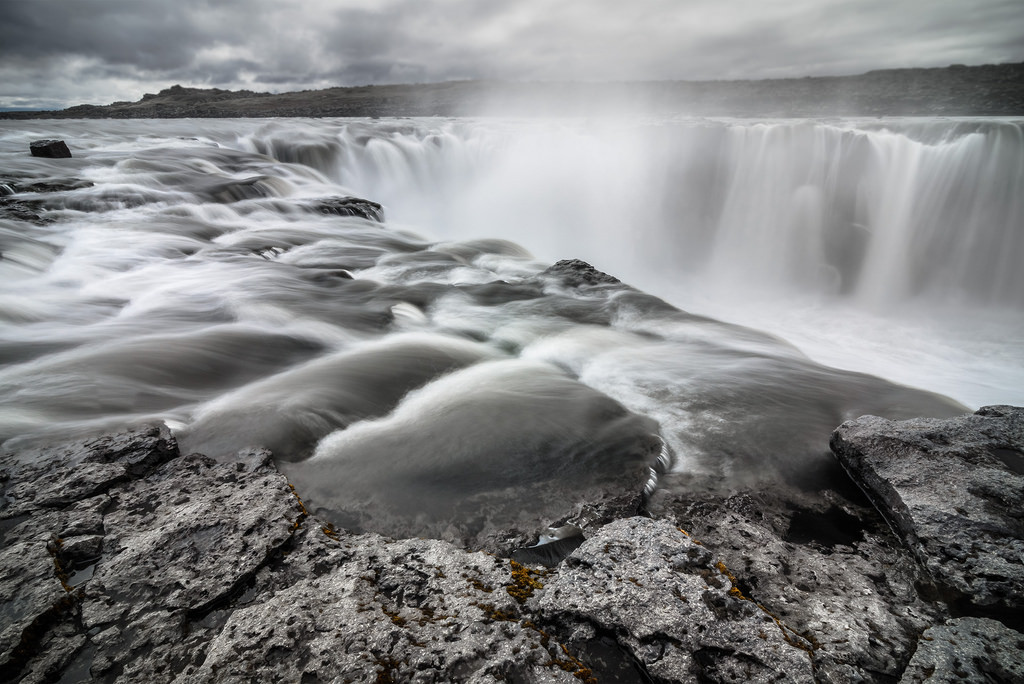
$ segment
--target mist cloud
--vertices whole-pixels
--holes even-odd
[[[172,84],[279,92],[332,86],[476,79],[539,80],[698,80],[852,74],[882,68],[1024,61],[1024,32],[1018,0],[930,0],[792,0],[787,3],[739,0],[635,0],[629,3],[609,0],[367,0],[282,2],[266,0],[180,0],[174,4],[123,0],[30,0],[6,2],[0,44],[0,106],[50,106],[132,100]]]

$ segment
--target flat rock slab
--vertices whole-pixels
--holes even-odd
[[[869,415],[843,424],[835,431],[830,445],[842,465],[882,513],[933,579],[945,599],[964,608],[1018,618],[1024,606],[1024,408],[993,406],[980,409],[977,413],[950,420],[918,419],[894,422]]]
[[[995,620],[980,618],[961,618],[947,621],[944,625],[937,625],[925,631],[914,656],[900,680],[901,684],[941,684],[967,682],[1024,682],[1024,635],[1008,628]]]
[[[715,559],[710,551],[668,522],[636,517],[609,523],[565,560],[556,578],[549,582],[540,604],[543,611],[567,631],[575,628],[581,642],[594,643],[601,634],[614,639],[658,681],[813,682],[811,645],[785,627],[778,619],[741,594],[726,566]]]

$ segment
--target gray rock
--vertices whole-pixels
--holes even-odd
[[[910,664],[900,680],[901,684],[938,684],[967,682],[1024,682],[1024,635],[996,621],[982,618],[961,618],[947,621],[944,625],[937,625],[925,631]]]
[[[72,155],[67,145],[63,140],[49,139],[44,139],[30,142],[30,152],[33,157],[54,158],[70,158]]]
[[[768,491],[717,492],[708,483],[690,477],[679,483],[671,476],[652,506],[652,513],[674,521],[721,558],[737,579],[743,592],[812,644],[816,679],[828,682],[886,681],[897,678],[909,662],[921,631],[946,616],[943,609],[921,599],[914,588],[922,573],[911,554],[906,551],[867,501],[851,500],[838,491],[806,492],[779,484]]]
[[[53,554],[49,550],[45,541],[20,541],[6,546],[0,553],[0,668],[0,672],[15,672],[32,656],[35,643],[54,622],[59,622],[71,605],[73,600],[59,578]]]
[[[540,276],[548,276],[558,279],[567,287],[574,287],[604,285],[622,285],[618,279],[597,269],[588,263],[578,259],[568,259],[559,261],[542,272]]]
[[[529,599],[523,596],[532,575],[503,559],[481,553],[469,553],[437,540],[392,540],[375,535],[340,535],[312,524],[311,518],[297,536],[295,550],[279,564],[261,571],[251,601],[235,609],[212,641],[203,664],[183,681],[193,682],[303,681],[488,682],[506,681],[567,682],[576,681],[566,669],[580,671],[583,667],[531,619]]]
[[[919,419],[895,422],[869,415],[843,424],[833,433],[832,449],[852,478],[857,482],[931,576],[944,600],[979,610],[1019,614],[1024,602],[1024,409],[1009,407],[984,407],[975,414],[951,420]]]
[[[82,610],[83,623],[88,629],[135,617],[138,612],[156,604],[165,610],[198,613],[227,598],[234,588],[250,576],[289,538],[302,511],[283,477],[273,468],[268,451],[244,453],[235,464],[223,465],[198,455],[181,457],[162,466],[145,479],[132,482],[113,493],[114,507],[104,515],[103,555],[86,590]]]
[[[342,216],[353,216],[380,223],[384,222],[384,211],[380,204],[365,199],[354,197],[331,197],[318,201],[313,205],[313,209],[320,213]]]
[[[555,578],[548,582],[539,606],[545,615],[582,640],[591,640],[599,634],[611,635],[655,678],[673,681],[813,682],[811,645],[734,587],[729,571],[711,552],[668,522],[636,517],[614,522],[604,527],[565,560]]]
[[[4,492],[4,504],[0,511],[0,519],[9,518],[42,508],[61,508],[109,490],[114,485],[145,474],[154,467],[178,455],[177,445],[166,426],[154,424],[135,430],[104,436],[71,446],[44,447],[15,455],[7,454],[0,458],[0,468],[7,472],[11,482]]]
[[[831,682],[952,681],[952,677],[1019,681],[1022,635],[995,621],[970,618],[949,622],[946,604],[918,591],[927,573],[857,490],[805,491],[779,484],[768,491],[723,492],[690,477],[668,476],[649,510],[661,520],[629,516],[634,504],[618,509],[582,504],[564,521],[579,547],[554,568],[533,568],[436,539],[397,539],[338,530],[311,515],[265,451],[249,451],[220,462],[199,455],[181,456],[165,427],[151,426],[109,437],[0,458],[0,619],[0,679],[25,681],[190,682],[224,681],[599,682]],[[1010,451],[1019,424],[1019,410],[987,409],[942,432],[967,446],[967,475],[995,467],[987,458],[995,441]],[[876,430],[865,451],[890,448],[893,425],[861,419]],[[998,464],[1013,455],[997,451]]]

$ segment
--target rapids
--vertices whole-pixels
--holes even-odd
[[[690,121],[278,120],[44,121],[0,122],[1,194],[32,207],[40,220],[0,212],[0,441],[11,451],[45,440],[159,418],[172,426],[184,448],[226,458],[244,446],[268,446],[308,500],[348,527],[453,537],[450,521],[473,519],[469,535],[525,517],[540,525],[595,492],[640,487],[671,453],[671,467],[732,485],[785,480],[818,489],[834,475],[827,436],[842,421],[868,412],[891,417],[951,415],[984,403],[1024,403],[1024,127],[1016,121]],[[580,257],[650,294],[622,286],[575,287],[545,268],[556,259]],[[351,194],[384,204],[385,222],[321,212],[322,200]],[[45,136],[66,139],[75,157],[51,161],[28,157],[28,142]]]

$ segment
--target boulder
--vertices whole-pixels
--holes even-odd
[[[545,617],[559,626],[559,632],[571,635],[569,646],[583,651],[586,662],[591,648],[607,653],[613,646],[625,655],[616,659],[617,671],[626,671],[624,663],[637,663],[644,673],[658,681],[813,682],[812,645],[760,606],[743,595],[729,569],[711,551],[668,522],[636,517],[610,523],[581,545],[546,583],[540,605]]]
[[[70,158],[72,155],[67,145],[63,140],[49,139],[43,139],[34,141],[30,143],[30,151],[32,156],[46,158]]]
[[[546,276],[556,279],[568,287],[573,287],[605,285],[617,285],[621,282],[614,277],[597,269],[587,262],[577,259],[568,259],[559,261],[542,272],[540,276]]]
[[[353,197],[332,197],[317,201],[312,207],[314,211],[325,214],[341,216],[353,216],[379,223],[384,222],[384,213],[381,205],[369,200]]]
[[[1019,621],[1024,601],[1024,409],[1005,406],[989,406],[969,415],[949,420],[917,419],[895,422],[868,415],[845,423],[836,430],[830,444],[843,467],[871,500],[932,578],[938,596],[958,609]]]

